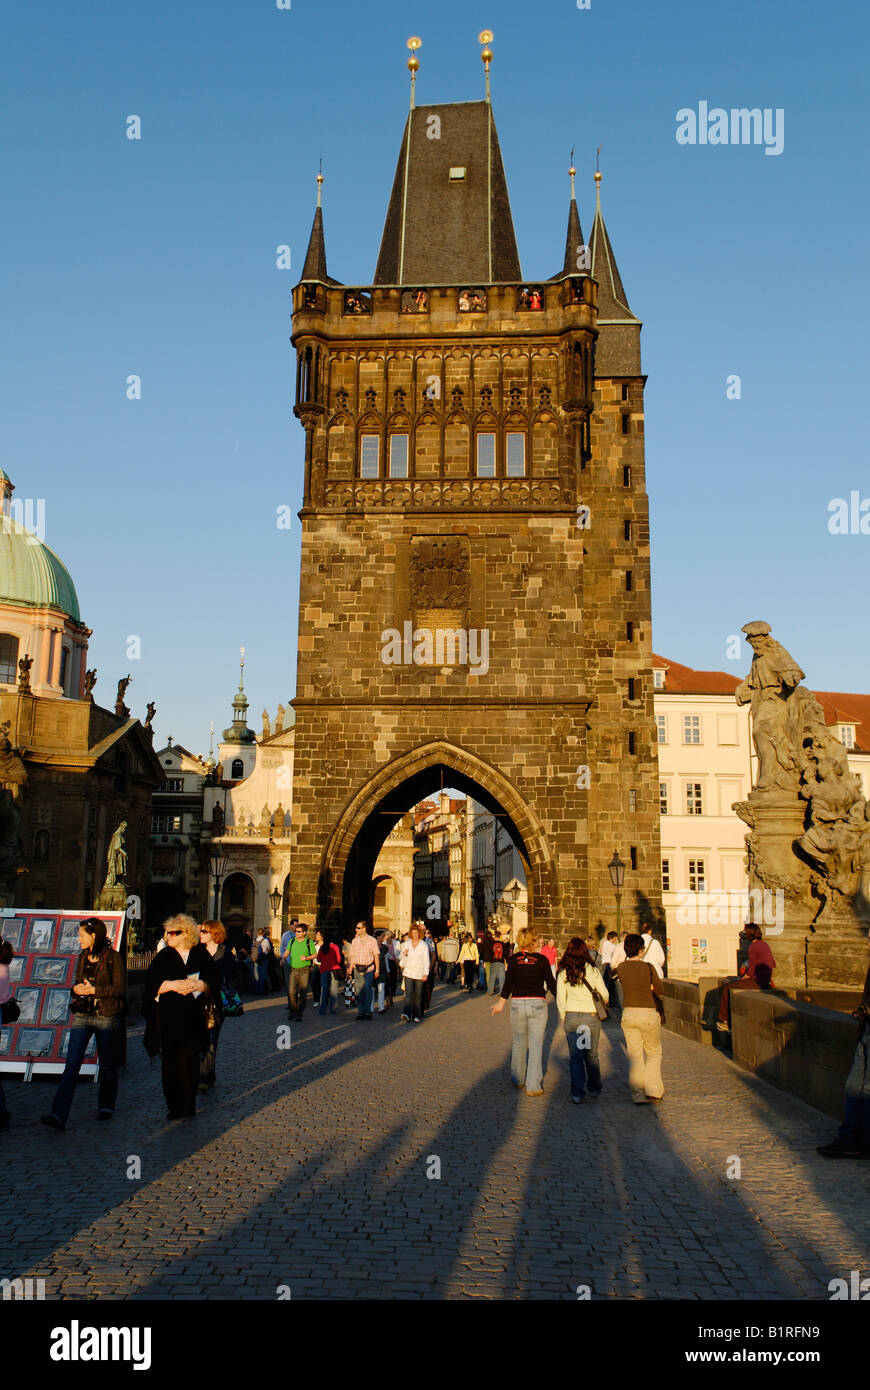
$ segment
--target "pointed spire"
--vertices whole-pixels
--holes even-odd
[[[590,273],[598,283],[598,322],[638,322],[628,306],[626,291],[623,286],[601,210],[600,199],[601,172],[596,168],[596,210],[590,242],[591,262]]]
[[[489,45],[493,42],[494,34],[490,29],[485,29],[478,35],[478,42],[483,45],[481,56],[485,69],[485,100],[488,105],[491,99],[490,82],[490,66],[493,56],[492,51]]]
[[[224,741],[236,743],[252,743],[256,741],[255,733],[247,727],[248,700],[245,694],[243,682],[245,659],[245,650],[243,646],[240,650],[240,682],[238,691],[232,702],[233,714],[233,722],[230,728],[224,730]]]
[[[562,275],[576,275],[583,265],[582,253],[585,245],[580,221],[575,189],[575,181],[576,169],[574,165],[574,152],[572,148],[569,172],[571,187],[565,254]]]
[[[322,207],[322,192],[323,178],[322,171],[319,171],[317,177],[318,192],[316,209],[302,274],[301,281],[319,281],[325,283],[330,283],[327,273]]]
[[[411,75],[410,88],[410,109],[414,111],[416,104],[415,96],[416,74],[420,65],[419,60],[416,55],[418,50],[422,45],[422,40],[417,36],[412,36],[407,40],[406,45],[410,51],[411,55],[407,62],[407,66]]]

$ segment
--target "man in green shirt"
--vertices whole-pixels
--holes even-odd
[[[314,944],[308,937],[308,928],[306,924],[296,923],[293,938],[287,942],[282,957],[289,965],[288,1000],[290,1015],[296,1021],[302,1021],[307,999],[307,993],[311,963],[315,959],[316,953]]]

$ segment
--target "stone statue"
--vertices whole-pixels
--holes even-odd
[[[19,673],[18,688],[19,692],[29,692],[31,688],[30,685],[30,673],[33,663],[33,659],[27,653],[18,661]]]
[[[28,774],[19,750],[14,750],[8,735],[10,726],[7,720],[0,728],[0,788],[10,793],[13,802],[18,801],[21,791],[28,786]]]
[[[271,826],[271,813],[268,804],[265,804],[262,809],[260,819],[259,828],[262,833],[269,833]]]
[[[278,703],[275,724],[275,734],[277,735],[283,731],[285,715],[285,708],[283,704]]]
[[[122,821],[114,832],[107,851],[107,868],[106,879],[94,905],[96,910],[126,910],[127,902],[126,876],[128,863],[125,843],[126,821]]]
[[[274,817],[274,831],[280,837],[283,833],[286,816],[282,803],[279,801]]]
[[[97,679],[97,672],[96,668],[86,670],[84,681],[84,688],[85,698],[93,700],[93,692]]]
[[[746,837],[749,890],[778,896],[783,906],[782,923],[776,930],[785,936],[774,948],[778,964],[777,979],[782,985],[843,985],[864,979],[857,944],[870,922],[870,804],[862,794],[860,779],[850,771],[845,747],[828,729],[820,701],[800,683],[805,675],[789,653],[771,637],[768,623],[752,622],[742,628],[754,651],[751,671],[734,693],[738,704],[751,703],[754,741],[758,757],[757,781],[747,800],[732,807],[752,830]]]
[[[265,708],[262,713],[262,720],[263,726],[262,737],[264,741],[271,737],[271,732],[269,714]]]
[[[148,702],[146,718],[144,726],[147,729],[151,730],[154,716],[156,712],[156,706],[155,702]]]
[[[737,688],[735,697],[739,705],[751,702],[754,740],[759,761],[759,779],[755,789],[761,791],[777,788],[794,789],[797,781],[797,751],[790,742],[788,735],[788,698],[804,677],[804,673],[786,650],[770,636],[770,624],[756,621],[742,627],[754,652],[750,674]]]
[[[224,831],[224,815],[223,810],[220,804],[216,803],[213,809],[212,822],[212,836],[217,837],[223,835]]]
[[[132,677],[128,674],[127,678],[122,678],[118,683],[115,708],[115,713],[117,717],[129,718],[130,711],[124,701],[127,689],[129,685],[132,681]]]

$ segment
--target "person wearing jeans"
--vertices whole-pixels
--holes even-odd
[[[572,1103],[581,1104],[588,1092],[590,1099],[598,1099],[602,1086],[598,1054],[601,1030],[601,1022],[596,1011],[595,994],[603,1003],[607,998],[607,990],[603,977],[592,962],[587,945],[580,937],[575,936],[570,941],[559,964],[556,998],[569,1049],[570,1089]]]
[[[95,1037],[99,1064],[98,1119],[110,1120],[114,1111],[118,1087],[118,1073],[122,1052],[122,1014],[125,1002],[125,978],[124,963],[109,942],[105,922],[98,918],[86,918],[79,925],[79,939],[82,949],[77,962],[71,1002],[75,1000],[65,1068],[49,1114],[42,1117],[43,1124],[58,1130],[65,1129],[78,1077],[91,1037]]]
[[[380,969],[380,953],[378,945],[373,936],[369,935],[366,921],[360,921],[356,924],[354,938],[349,945],[348,962],[353,970],[353,978],[358,1007],[357,1021],[372,1020],[373,987],[379,977]]]
[[[641,958],[644,948],[643,936],[637,934],[627,934],[623,943],[626,959],[613,971],[623,988],[624,1004],[621,1022],[629,1060],[629,1087],[635,1104],[658,1103],[663,1099],[661,1021],[653,996],[662,997],[661,979],[653,965]]]
[[[429,949],[419,927],[415,923],[402,946],[401,961],[405,986],[405,1000],[401,1018],[402,1022],[421,1022],[424,1008],[424,993],[430,970],[430,954]]]
[[[511,999],[511,1026],[512,1030],[511,1079],[516,1089],[525,1086],[527,1096],[543,1095],[543,1044],[547,1022],[547,991],[556,996],[556,984],[549,961],[535,949],[538,943],[538,933],[532,928],[526,928],[518,934],[518,947],[509,960],[500,999],[491,1009],[493,1016],[502,1011],[507,1000]]]
[[[290,968],[288,986],[288,1004],[291,1018],[298,1022],[302,1021],[306,1005],[311,963],[315,954],[308,936],[307,925],[298,923],[294,926],[294,936],[287,953]]]

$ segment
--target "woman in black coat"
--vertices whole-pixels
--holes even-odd
[[[199,929],[192,917],[178,915],[167,920],[164,926],[165,949],[159,951],[146,972],[143,995],[143,1012],[146,1022],[144,1043],[150,1057],[161,1054],[163,1087],[168,1106],[167,1120],[195,1118],[201,1056],[208,1046],[207,1013],[209,1005],[220,997],[220,975],[208,950],[200,944]]]

